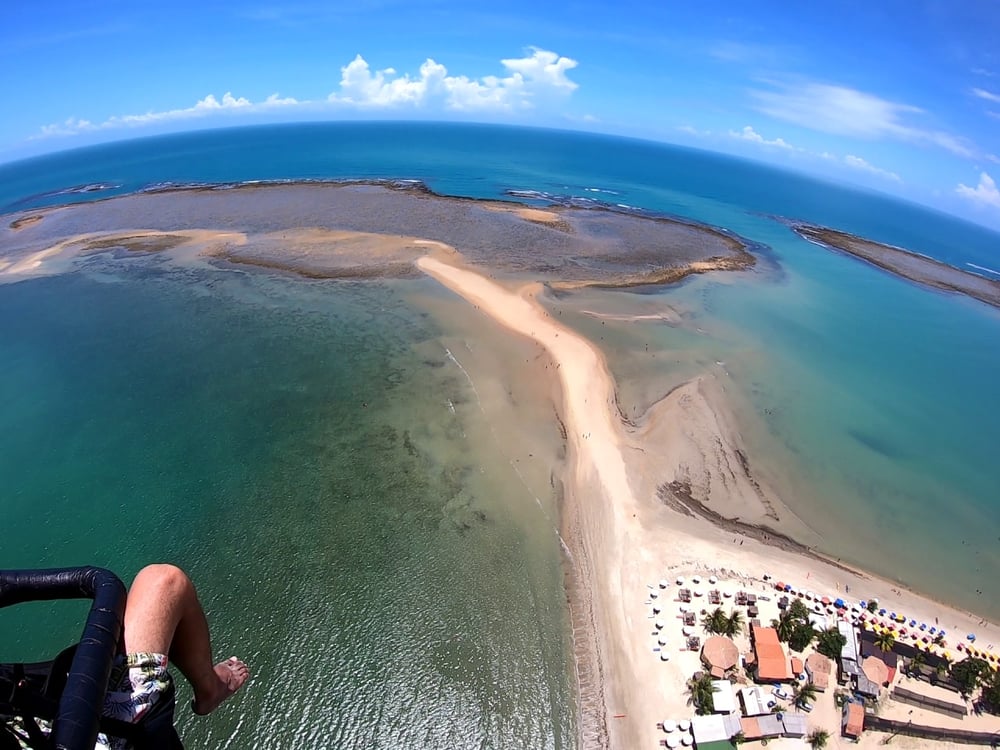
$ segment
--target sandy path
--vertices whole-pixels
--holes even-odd
[[[792,584],[832,596],[879,597],[884,604],[919,619],[949,627],[954,644],[969,630],[978,631],[981,643],[1000,641],[997,627],[904,590],[890,583],[756,541],[669,509],[656,499],[656,487],[685,472],[713,474],[728,498],[727,511],[738,511],[757,490],[732,471],[727,477],[719,469],[735,460],[739,437],[729,433],[721,406],[713,401],[711,376],[690,382],[663,401],[640,429],[626,430],[615,403],[615,385],[600,351],[590,342],[553,319],[533,298],[541,287],[531,283],[513,292],[471,270],[429,255],[416,262],[422,270],[506,327],[544,345],[556,364],[562,394],[569,463],[566,500],[576,527],[568,530],[575,566],[582,569],[582,586],[592,599],[597,656],[601,662],[596,687],[602,694],[604,732],[584,743],[618,748],[657,747],[663,736],[656,723],[665,718],[689,718],[694,710],[686,704],[685,682],[700,666],[698,653],[684,651],[674,585],[659,589],[659,581],[682,575],[718,575],[717,588],[734,592],[740,588],[766,595],[774,592],[761,578],[765,571]],[[809,727],[829,730],[832,748],[842,745],[831,689],[809,717]],[[965,729],[988,731],[996,717],[967,717],[960,726]],[[908,707],[887,700],[882,715],[913,718]],[[775,601],[763,603],[760,619],[765,623],[778,614]],[[906,747],[931,747],[927,742],[898,736],[894,743]],[[861,745],[875,747],[885,735],[868,733]],[[658,634],[653,625],[658,618],[666,626]],[[661,661],[659,651],[670,651],[670,661]],[[738,643],[744,652],[750,647],[745,636]],[[665,636],[669,645],[660,648],[657,635]]]

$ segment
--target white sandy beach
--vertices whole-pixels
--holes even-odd
[[[975,631],[982,646],[1000,644],[998,627],[872,577],[738,535],[666,507],[657,497],[658,486],[679,478],[703,486],[718,513],[752,522],[769,518],[779,507],[787,525],[788,511],[766,487],[757,487],[739,467],[740,438],[728,421],[713,376],[706,375],[676,390],[655,406],[635,428],[625,425],[618,414],[614,381],[598,348],[551,317],[534,297],[541,288],[533,283],[511,291],[450,259],[428,256],[417,261],[420,268],[502,325],[543,345],[557,366],[568,445],[568,469],[564,526],[584,591],[591,590],[593,611],[606,726],[611,748],[656,748],[665,736],[658,725],[662,720],[690,718],[695,711],[687,703],[686,680],[701,667],[698,653],[683,650],[674,580],[679,576],[718,576],[717,588],[731,593],[740,588],[767,596],[773,593],[763,574],[830,597],[877,598],[886,606],[948,630],[952,644]],[[833,748],[841,745],[839,715],[829,694],[808,717],[808,727],[828,730]],[[881,716],[944,726],[949,720],[888,701]],[[997,718],[969,716],[954,725],[971,731],[996,731]],[[899,747],[940,746],[932,742],[899,736],[892,741]],[[773,602],[763,602],[760,618],[766,625],[779,611]],[[869,731],[861,745],[877,746],[886,736]],[[660,646],[655,620],[661,618],[666,646]],[[771,740],[779,745],[798,746],[794,740]],[[660,659],[663,649],[670,653],[670,661]]]

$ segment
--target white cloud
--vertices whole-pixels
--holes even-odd
[[[972,88],[972,94],[978,98],[995,103],[1000,103],[1000,95],[980,88]]]
[[[31,139],[64,136],[116,128],[139,127],[161,122],[191,119],[222,113],[259,113],[284,108],[306,107],[314,109],[331,106],[370,109],[410,106],[435,106],[454,111],[504,111],[527,110],[561,101],[578,88],[578,84],[568,78],[567,73],[578,65],[577,61],[540,48],[531,48],[524,57],[500,60],[505,75],[476,78],[449,75],[446,67],[429,58],[421,65],[417,75],[399,74],[392,68],[374,71],[360,54],[342,68],[339,89],[322,101],[301,100],[272,94],[262,101],[255,102],[227,91],[219,100],[211,93],[190,107],[141,114],[117,115],[98,122],[72,117],[61,122],[43,126]]]
[[[788,150],[797,151],[802,150],[784,141],[781,137],[771,140],[767,140],[748,125],[743,127],[742,131],[729,130],[730,137],[751,142],[768,147],[775,147]]]
[[[780,85],[777,90],[751,90],[751,94],[758,102],[758,110],[773,117],[816,130],[833,134],[871,139],[888,138],[935,145],[963,157],[973,157],[973,149],[961,139],[943,131],[927,130],[908,123],[905,119],[923,113],[922,109],[911,105],[889,101],[874,95],[846,87],[816,83],[810,83],[803,86]]]
[[[40,132],[34,139],[56,136],[67,136],[87,132],[127,127],[139,127],[160,122],[182,120],[201,117],[215,113],[230,111],[259,112],[301,104],[296,99],[288,97],[283,98],[274,93],[261,102],[254,103],[244,97],[234,97],[231,92],[226,92],[220,101],[211,93],[190,107],[135,115],[112,116],[101,122],[95,123],[88,120],[72,117],[61,123],[42,126]]]
[[[855,169],[862,171],[897,182],[903,182],[897,173],[874,166],[862,158],[848,153],[843,160],[845,164]]]
[[[569,94],[579,86],[565,75],[578,65],[577,61],[546,50],[532,48],[530,56],[500,60],[507,74],[501,77],[490,75],[478,79],[449,75],[445,66],[429,58],[420,66],[419,75],[399,74],[392,68],[373,71],[361,54],[341,69],[342,75],[339,90],[330,94],[329,102],[368,108],[381,108],[405,106],[419,106],[440,103],[447,109],[460,111],[525,109],[550,100],[553,96],[562,97]]]
[[[960,195],[974,202],[987,206],[991,206],[1000,209],[1000,193],[995,182],[991,176],[985,172],[982,172],[978,184],[975,188],[969,187],[964,184],[959,184],[956,188],[956,192]]]

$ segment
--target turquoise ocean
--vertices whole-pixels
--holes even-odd
[[[449,314],[431,314],[416,298],[439,298],[442,311],[463,309],[428,280],[327,282],[221,269],[167,274],[152,260],[0,286],[0,507],[4,524],[0,567],[104,564],[127,579],[146,562],[168,560],[185,566],[199,585],[220,649],[247,657],[257,677],[238,703],[205,721],[180,720],[190,746],[252,747],[568,748],[576,743],[575,688],[554,498],[534,493],[501,461],[483,460],[465,441],[483,427],[469,379],[448,357]],[[665,388],[706,370],[722,372],[752,458],[832,555],[994,620],[1000,617],[1000,396],[1000,311],[964,297],[929,290],[798,238],[777,217],[811,221],[910,249],[967,270],[1000,271],[1000,234],[914,205],[723,156],[649,142],[566,132],[455,124],[351,123],[255,127],[149,138],[82,149],[0,166],[0,213],[107,197],[167,185],[237,183],[260,180],[419,179],[441,194],[502,198],[510,191],[602,201],[680,216],[727,228],[763,246],[758,267],[745,273],[699,276],[674,287],[614,292],[616,304],[664,305],[679,311],[685,325],[615,325],[604,345],[627,408],[644,408],[651,376]],[[19,607],[0,616],[0,659],[31,657],[74,639],[82,609],[66,605]],[[674,356],[644,361],[645,347]],[[571,320],[585,332],[594,324],[579,315]]]

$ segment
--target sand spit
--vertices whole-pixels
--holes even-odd
[[[917,619],[938,623],[956,635],[976,630],[983,642],[1000,640],[998,627],[819,556],[801,541],[813,535],[755,475],[721,398],[721,387],[709,374],[675,389],[633,423],[623,420],[617,405],[614,382],[597,347],[552,318],[536,298],[542,289],[535,283],[508,290],[456,261],[431,255],[416,262],[420,268],[504,326],[541,344],[553,360],[562,394],[560,417],[565,427],[568,463],[563,490],[563,535],[570,547],[572,573],[567,587],[580,665],[582,748],[657,748],[664,736],[658,725],[664,718],[681,719],[692,715],[684,683],[700,667],[699,653],[685,650],[677,613],[676,591],[670,582],[678,576],[715,576],[719,588],[754,590],[767,600],[760,617],[765,623],[778,614],[769,594],[776,578],[834,596],[873,597]],[[808,717],[809,727],[829,730],[833,747],[841,746],[838,718],[829,695],[829,702]],[[910,707],[887,700],[882,716],[907,719]],[[966,717],[963,728],[989,730],[993,717]],[[906,747],[935,747],[932,742],[901,737],[894,743]],[[875,747],[886,735],[869,732],[861,746]],[[671,624],[653,627],[658,617]]]
[[[961,270],[908,250],[876,242],[847,233],[823,227],[800,223],[792,223],[791,228],[803,238],[825,247],[844,252],[911,281],[934,288],[966,295],[996,307],[1000,307],[1000,281],[988,279],[974,273]]]

